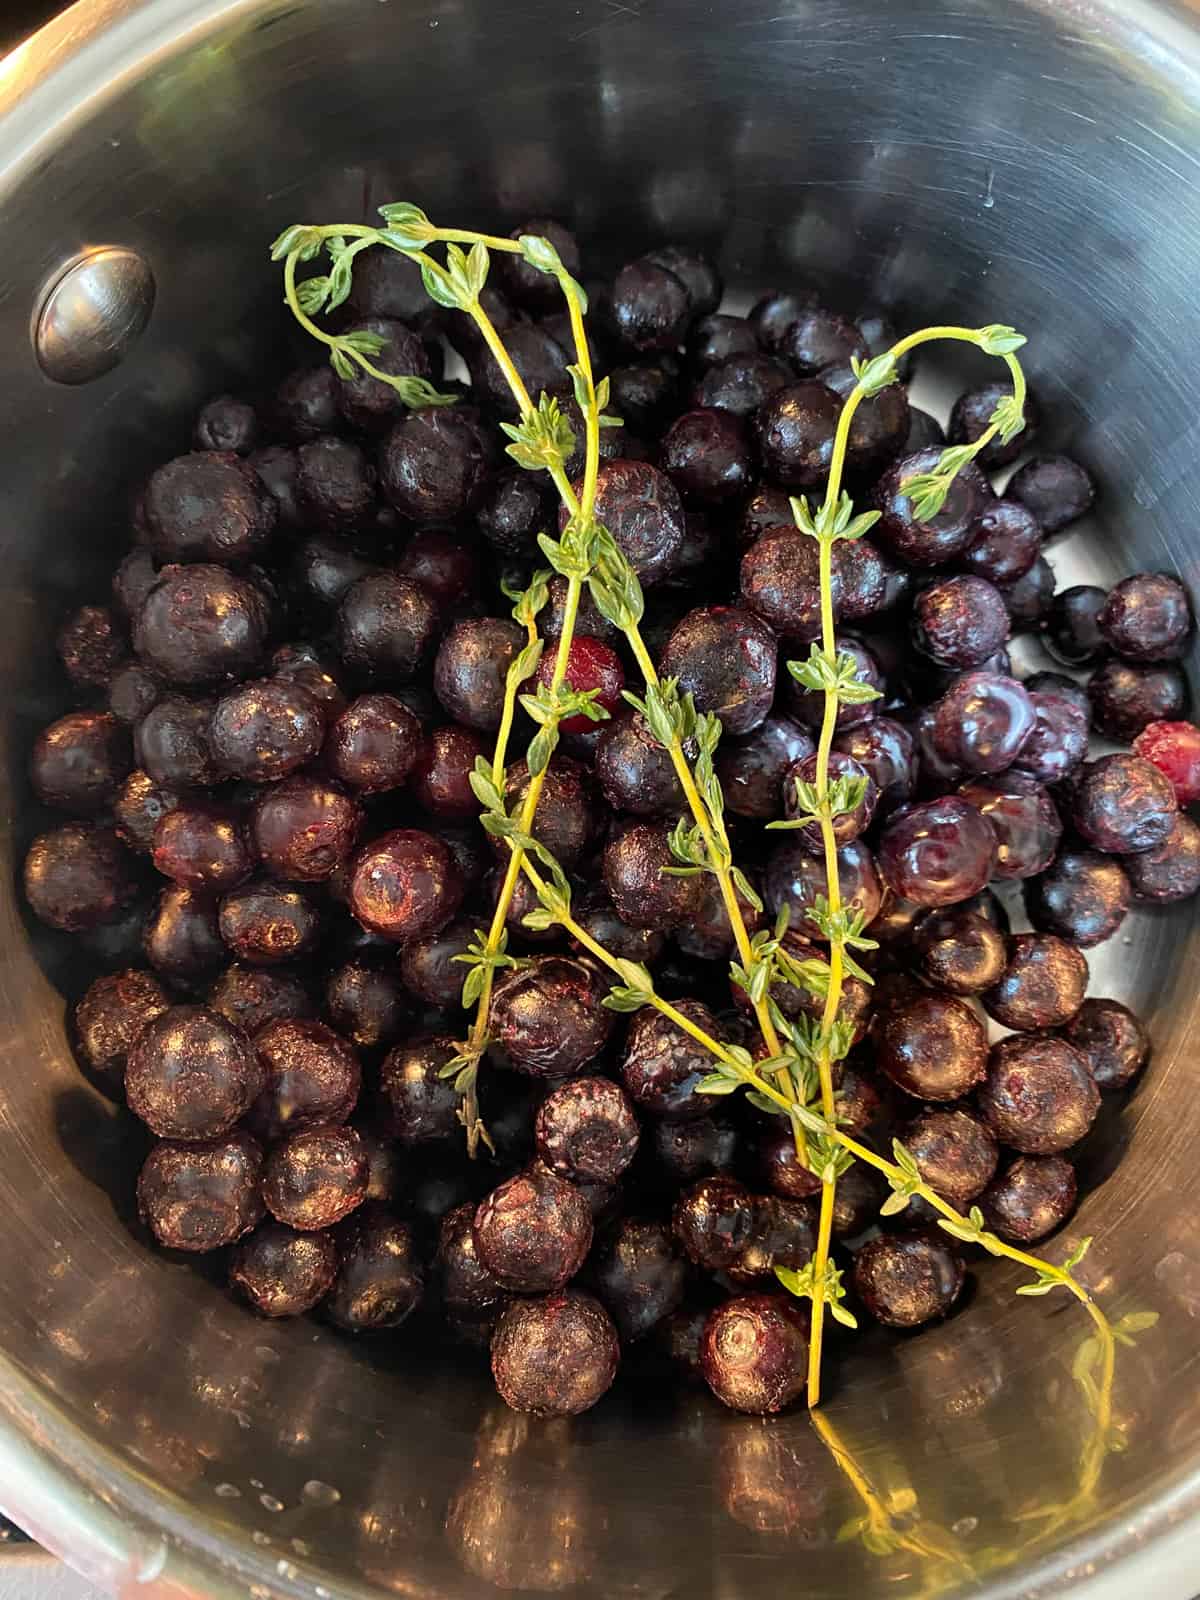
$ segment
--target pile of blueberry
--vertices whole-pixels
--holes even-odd
[[[507,846],[483,835],[468,777],[499,726],[507,666],[526,640],[498,586],[527,583],[558,510],[546,480],[507,461],[498,424],[516,415],[505,383],[470,322],[429,304],[409,263],[378,251],[361,258],[345,323],[385,338],[379,364],[462,391],[457,406],[405,412],[388,384],[313,365],[252,401],[223,396],[203,407],[188,452],[158,468],[140,490],[109,605],[86,605],[62,626],[57,645],[77,704],[36,738],[30,772],[37,801],[61,815],[30,846],[23,879],[32,911],[87,955],[73,1026],[80,1060],[154,1135],[137,1183],[142,1219],[160,1246],[187,1252],[228,1249],[230,1283],[264,1316],[321,1315],[354,1333],[439,1314],[468,1346],[488,1346],[499,1391],[517,1409],[570,1414],[592,1405],[612,1383],[621,1349],[701,1375],[729,1406],[776,1411],[802,1388],[806,1316],[773,1275],[811,1258],[817,1186],[780,1119],[695,1092],[710,1059],[653,1009],[623,1019],[602,1005],[609,979],[583,954],[521,922],[535,902],[522,881],[508,919],[514,965],[498,974],[479,1095],[496,1155],[468,1162],[453,1084],[440,1075],[465,1033],[460,956],[494,906]],[[882,698],[841,710],[832,768],[867,781],[862,805],[838,819],[841,891],[872,923],[874,986],[851,978],[841,1004],[859,1042],[840,1072],[838,1115],[862,1139],[904,1142],[931,1187],[1015,1243],[1040,1241],[1069,1217],[1077,1194],[1069,1152],[1089,1132],[1104,1093],[1129,1086],[1149,1055],[1144,1027],[1116,1000],[1089,998],[1087,950],[1115,933],[1133,902],[1174,902],[1200,888],[1200,833],[1183,808],[1200,794],[1200,731],[1184,720],[1191,604],[1178,580],[1159,573],[1058,593],[1046,549],[1094,500],[1090,475],[1064,455],[1027,456],[1040,422],[1031,398],[1025,433],[961,471],[940,514],[918,522],[903,482],[936,464],[943,431],[895,385],[861,406],[849,435],[855,501],[883,513],[868,539],[836,546],[832,591],[844,648]],[[660,668],[725,723],[717,760],[736,855],[801,960],[820,936],[811,911],[827,885],[819,839],[763,826],[795,811],[795,779],[813,779],[821,700],[782,671],[819,633],[817,546],[795,529],[787,496],[821,488],[853,361],[886,349],[893,331],[874,310],[849,321],[807,293],[768,293],[745,317],[721,313],[722,283],[709,261],[670,246],[589,287],[596,361],[625,426],[604,429],[597,509],[649,591],[645,631]],[[730,984],[731,931],[712,878],[662,875],[683,796],[668,756],[620,693],[632,666],[622,640],[585,596],[566,681],[598,692],[610,721],[566,723],[534,829],[574,881],[577,920],[615,955],[649,964],[661,993],[714,1036],[754,1044],[746,996]],[[860,1164],[838,1183],[835,1231],[858,1309],[904,1329],[948,1313],[964,1284],[963,1255],[920,1204],[880,1225],[881,1182]],[[553,391],[573,418],[566,323],[553,281],[505,257],[483,299],[531,393]],[[977,440],[1003,388],[963,394],[949,420],[950,441]],[[1015,631],[1035,632],[1062,666],[1017,681],[1006,648]],[[1022,880],[1029,931],[1012,933],[995,881]],[[561,634],[565,584],[556,577],[538,626],[550,642]],[[785,986],[774,995],[786,1016],[815,1015],[813,994]],[[548,234],[576,273],[575,239],[540,220],[518,231]],[[1091,732],[1134,747],[1088,760]],[[526,792],[528,768],[511,759],[508,801]],[[465,362],[471,387],[444,376],[449,350]],[[1002,495],[988,480],[1023,454]],[[513,757],[534,730],[521,713]],[[1009,1033],[989,1047],[988,1017]]]

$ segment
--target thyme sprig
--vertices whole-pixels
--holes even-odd
[[[508,455],[525,469],[549,474],[567,514],[560,537],[538,537],[548,568],[535,573],[524,591],[506,591],[527,639],[508,669],[501,720],[491,760],[481,756],[470,779],[487,833],[506,841],[510,856],[492,919],[465,952],[464,1006],[475,1011],[467,1038],[442,1073],[457,1084],[470,1152],[488,1138],[478,1111],[477,1076],[487,1045],[495,973],[520,964],[507,950],[507,921],[518,880],[524,872],[540,903],[524,920],[533,930],[557,925],[614,974],[606,1005],[621,1012],[652,1006],[706,1049],[715,1061],[700,1090],[717,1096],[743,1091],[760,1110],[787,1116],[799,1155],[823,1183],[816,1252],[802,1273],[780,1269],[780,1282],[814,1307],[808,1391],[812,1406],[819,1403],[824,1310],[850,1325],[841,1273],[830,1257],[834,1191],[839,1176],[857,1159],[881,1171],[892,1191],[883,1211],[897,1213],[919,1194],[952,1236],[1028,1267],[1036,1276],[1018,1292],[1037,1296],[1065,1287],[1093,1317],[1100,1364],[1117,1334],[1076,1273],[1087,1242],[1061,1267],[1017,1249],[989,1232],[977,1207],[962,1216],[924,1183],[914,1158],[897,1142],[889,1161],[838,1126],[832,1069],[852,1048],[853,1026],[839,1014],[846,976],[871,981],[856,955],[874,948],[859,910],[842,902],[834,821],[861,803],[865,785],[849,777],[830,780],[829,764],[839,708],[873,699],[877,691],[857,679],[853,657],[837,650],[832,592],[833,546],[868,533],[879,513],[858,513],[842,487],[851,423],[859,403],[897,380],[897,360],[911,349],[939,338],[967,342],[1006,361],[1014,382],[978,441],[944,450],[932,472],[903,481],[916,518],[928,521],[942,509],[955,477],[995,436],[1008,441],[1023,427],[1025,383],[1015,352],[1025,342],[1012,328],[939,326],[908,335],[879,357],[855,364],[856,382],[838,419],[826,492],[815,510],[803,498],[791,502],[797,528],[819,544],[820,634],[807,659],[787,663],[798,683],[824,697],[814,782],[797,786],[797,817],[781,824],[820,831],[827,887],[809,913],[828,946],[828,958],[796,958],[786,946],[787,913],[751,937],[741,906],[763,904],[733,859],[715,762],[722,724],[655,668],[641,632],[644,600],[638,576],[596,513],[600,429],[607,425],[608,381],[595,379],[584,326],[588,301],[548,240],[528,235],[515,240],[437,226],[414,204],[381,207],[383,228],[347,224],[290,227],[274,242],[272,258],[283,261],[285,299],[300,323],[327,347],[340,377],[361,371],[391,385],[406,406],[450,403],[416,375],[387,374],[374,365],[379,339],[365,329],[331,335],[312,319],[343,304],[351,292],[354,259],[374,244],[413,260],[431,299],[471,317],[517,403],[518,421],[504,424]],[[669,835],[674,875],[712,874],[719,888],[735,948],[731,978],[748,994],[767,1054],[757,1065],[748,1049],[716,1039],[657,993],[647,967],[612,955],[573,917],[569,879],[533,832],[540,795],[566,716],[605,717],[594,695],[566,687],[565,672],[585,584],[600,613],[622,631],[642,677],[642,690],[624,694],[670,757],[688,807]],[[553,395],[530,396],[480,298],[494,251],[514,254],[556,278],[566,302],[577,358],[569,369],[586,436],[583,480],[577,490],[565,473],[576,442],[570,423]],[[551,570],[568,582],[562,627],[550,683],[529,686],[543,649],[536,620],[547,602]],[[529,785],[515,814],[507,809],[506,761],[518,705],[537,727],[527,753]],[[778,983],[799,984],[818,998],[822,1015],[788,1020],[771,994]],[[296,268],[326,250],[331,271],[299,282]]]

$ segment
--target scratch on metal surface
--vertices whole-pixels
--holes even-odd
[[[624,17],[638,19],[641,14],[640,6],[627,4],[622,0],[602,0],[609,14],[601,16],[587,26],[570,36],[570,42],[575,43],[597,32]]]

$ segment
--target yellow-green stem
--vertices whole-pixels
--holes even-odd
[[[673,737],[667,748],[690,811],[700,830],[716,877],[739,956],[745,970],[749,971],[754,962],[754,955],[729,868],[719,864],[730,853],[723,824],[711,817],[698,789],[679,738]],[[660,680],[638,627],[636,623],[627,630],[627,638],[647,687],[658,687]],[[779,1040],[765,1001],[754,1002],[754,1012],[767,1047],[772,1057],[780,1054]]]
[[[813,1266],[812,1321],[807,1389],[809,1406],[814,1409],[820,1402],[825,1302],[825,1279],[831,1244],[837,1176],[823,1178],[817,1240]],[[831,917],[836,918],[841,909],[840,883],[837,841],[828,802],[830,757],[839,709],[837,690],[826,688],[818,747],[815,779],[827,881],[826,896]],[[817,1064],[823,1117],[831,1122],[836,1118],[831,1040],[842,997],[845,944],[837,935],[830,940],[829,975],[817,1052]],[[821,603],[822,647],[830,664],[836,660],[836,640],[832,593],[832,537],[823,534],[819,543],[819,576]]]

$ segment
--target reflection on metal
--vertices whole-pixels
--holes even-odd
[[[115,369],[133,347],[149,322],[155,299],[155,279],[147,262],[135,250],[118,247],[101,247],[86,252],[56,275],[43,297],[34,322],[33,338],[37,359],[46,376],[59,383],[75,385],[85,384]]]

